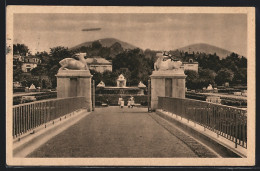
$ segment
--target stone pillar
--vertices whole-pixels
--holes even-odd
[[[91,90],[91,80],[92,76],[89,71],[90,70],[59,70],[57,76],[56,74],[57,80],[57,97],[60,98],[72,97],[83,96],[86,98],[86,106],[89,111],[92,111],[92,107]]]
[[[158,96],[165,97],[185,98],[185,80],[186,76],[183,69],[172,69],[174,70],[158,71],[153,71],[152,75],[150,76],[151,80],[151,109],[153,110],[157,109],[158,105]],[[166,89],[170,90],[169,89],[170,87],[171,91],[167,91]],[[170,92],[172,94],[166,94]],[[171,84],[171,85],[169,84],[170,82]],[[167,83],[166,81],[167,79]]]

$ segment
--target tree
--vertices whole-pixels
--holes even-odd
[[[221,66],[220,64],[220,60],[218,56],[217,56],[215,52],[214,55],[209,54],[208,58],[207,59],[207,68],[208,68],[216,72],[219,70],[220,70]]]
[[[89,69],[91,70],[90,71],[91,75],[93,75],[92,79],[95,80],[95,86],[99,84],[100,82],[101,80],[102,82],[102,74],[101,73],[94,70]]]
[[[219,70],[215,79],[215,82],[219,85],[221,85],[226,82],[231,82],[233,80],[234,76],[233,70],[232,72],[230,69],[224,68],[223,69]]]
[[[50,58],[49,54],[45,51],[41,52],[38,52],[34,55],[37,57],[41,60],[41,63],[47,64],[48,63]]]
[[[152,72],[153,65],[152,67],[149,63],[150,59],[145,58],[144,54],[143,53],[140,49],[134,49],[132,50],[126,50],[123,52],[117,55],[116,56],[113,60],[112,62],[114,71],[120,70],[122,68],[128,68],[129,72],[130,70],[131,75],[128,81],[129,84],[132,85],[136,85],[140,82],[138,81],[142,81],[145,83],[148,81],[149,77],[149,76]]]
[[[199,68],[199,73],[200,81],[204,83],[201,83],[205,86],[208,86],[209,84],[213,85],[215,84],[215,80],[216,74],[213,70],[209,69],[203,69]]]
[[[61,67],[59,63],[62,59],[67,58],[72,56],[74,54],[71,51],[64,47],[59,46],[50,49],[50,58],[47,65],[46,64],[47,74],[51,81],[53,89],[54,88],[57,86],[57,80],[55,75],[57,74],[59,68]]]
[[[196,85],[198,81],[199,77],[198,73],[196,71],[190,70],[186,70],[185,73],[186,76],[187,74],[186,81],[186,87],[189,89],[197,89],[197,85]]]
[[[120,53],[122,53],[124,50],[120,43],[116,42],[110,47],[110,56],[113,58]]]
[[[102,46],[102,44],[98,41],[94,41],[92,44],[92,48],[96,49],[100,49]]]
[[[38,67],[32,69],[31,72],[32,75],[37,76],[41,76],[47,74],[47,70],[44,66],[40,65],[36,66]]]
[[[118,72],[112,72],[107,70],[107,71],[104,72],[102,76],[102,80],[106,85],[111,86],[116,86],[116,79],[118,78],[119,74]]]
[[[29,51],[28,47],[24,44],[14,44],[13,47],[13,53],[15,54],[19,54],[25,56],[27,52],[28,54],[29,52]]]
[[[234,73],[234,77],[232,81],[233,84],[247,84],[247,68],[242,68],[240,69],[236,72]]]
[[[21,62],[17,62],[16,67],[13,71],[13,81],[21,81],[23,70],[22,72],[21,66]]]

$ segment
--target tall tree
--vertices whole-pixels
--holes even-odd
[[[232,70],[225,68],[222,69],[218,71],[218,72],[215,80],[218,85],[221,85],[226,82],[231,82],[233,80],[234,74]]]
[[[185,73],[186,76],[187,74],[186,81],[186,87],[189,89],[197,89],[197,82],[199,78],[199,76],[197,72],[192,70],[186,70]]]
[[[216,76],[216,72],[215,74],[214,70],[208,69],[203,69],[199,68],[199,76],[202,82],[204,82],[206,86],[210,84],[214,85],[215,84],[215,80],[214,82]]]
[[[13,53],[15,54],[19,54],[25,56],[27,52],[28,54],[29,52],[29,48],[24,44],[14,44],[13,47]]]
[[[52,83],[53,88],[55,88],[57,85],[57,80],[55,75],[57,74],[59,68],[61,67],[59,63],[62,59],[71,57],[73,55],[71,51],[67,48],[59,46],[50,49],[50,58],[46,67],[48,72],[47,73]]]

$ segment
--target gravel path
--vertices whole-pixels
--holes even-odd
[[[105,108],[96,108],[96,111],[85,117],[80,121],[52,139],[28,156],[29,157],[214,157],[211,153],[207,152],[207,149],[186,135],[182,134],[179,132],[162,118],[153,113],[147,113],[147,108],[130,108],[109,107]],[[194,146],[197,148],[192,148]]]

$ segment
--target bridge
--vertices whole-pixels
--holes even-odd
[[[26,104],[17,105],[13,107],[13,122],[14,156],[21,157],[129,157],[202,157],[206,158],[219,157],[246,157],[247,140],[246,131],[246,111],[241,109],[188,99],[183,99],[164,97],[159,97],[159,106],[156,112],[148,112],[147,108],[138,107],[132,108],[114,106],[97,108],[92,112],[87,111],[84,104],[84,97],[72,97],[34,102]],[[224,147],[219,144],[226,144]]]
[[[13,154],[14,157],[38,158],[46,158],[50,157],[61,158],[89,158],[94,157],[113,158],[117,157],[130,158],[170,158],[174,157],[195,158],[247,157],[247,111],[239,108],[190,99],[185,98],[185,76],[183,70],[178,69],[163,71],[154,71],[148,84],[148,107],[120,108],[118,106],[100,107],[95,107],[95,84],[91,83],[92,75],[86,70],[59,70],[57,77],[57,90],[58,98],[23,104],[13,106],[13,114],[12,118]]]

